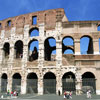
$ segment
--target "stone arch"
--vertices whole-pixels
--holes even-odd
[[[1,90],[2,94],[3,92],[7,92],[7,89],[8,77],[6,73],[3,73],[1,77]]]
[[[92,37],[88,35],[85,35],[81,37],[80,40],[80,48],[81,54],[93,54],[94,52],[93,45],[93,41]]]
[[[13,21],[9,20],[7,22],[7,27],[11,27],[12,22]]]
[[[38,53],[39,43],[37,39],[34,39],[30,41],[28,45],[28,51],[29,61],[31,61],[31,62],[38,59]]]
[[[55,60],[56,56],[55,58],[55,54],[53,58],[52,50],[53,51],[56,50],[56,42],[55,38],[51,37],[47,37],[49,38],[45,39],[44,44],[44,52],[45,60],[49,61],[54,60]]]
[[[10,50],[10,44],[7,42],[5,42],[3,47],[4,55],[5,58],[9,58]]]
[[[19,40],[17,41],[16,42],[14,46],[15,52],[15,58],[23,58],[23,41]]]
[[[86,93],[88,89],[90,89],[92,93],[96,93],[96,82],[95,75],[91,72],[89,71],[82,74],[82,87],[83,93]]]
[[[66,72],[62,77],[62,89],[63,93],[65,91],[73,91],[74,94],[76,90],[75,85],[75,80],[76,78],[74,73],[70,71],[71,72]]]
[[[73,37],[69,36],[65,36],[64,38],[63,36],[62,43],[62,50],[63,54],[66,50],[72,50],[73,52],[72,53],[70,52],[66,54],[71,54],[69,53],[74,54],[74,41]]]
[[[29,36],[31,37],[35,36],[39,36],[39,28],[35,27],[33,29],[32,27],[29,31]]]
[[[38,78],[36,73],[32,72],[28,74],[27,77],[27,93],[37,93],[38,89]]]
[[[55,74],[51,72],[47,72],[47,74],[46,72],[43,78],[43,86],[44,94],[52,93],[56,93],[56,78]]]
[[[97,27],[97,31],[100,31],[100,23]]]
[[[12,91],[16,91],[15,90],[20,93],[21,91],[21,81],[22,77],[21,77],[20,73],[15,73],[14,75],[13,73],[12,80]]]

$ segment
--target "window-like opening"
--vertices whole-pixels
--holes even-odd
[[[37,16],[33,16],[32,19],[32,25],[36,25],[37,23]]]
[[[93,42],[91,37],[87,36],[83,36],[80,40],[80,46],[81,54],[93,54]]]
[[[15,50],[15,58],[22,58],[23,56],[23,42],[19,40],[19,42],[18,40],[15,44],[15,48],[14,46]]]
[[[7,74],[3,73],[5,74],[2,74],[1,81],[1,92],[4,93],[2,92],[7,92]]]
[[[87,90],[91,90],[92,93],[96,93],[96,84],[95,75],[94,74],[90,72],[87,72],[83,74],[82,77],[82,90],[84,94],[85,92],[86,94]]]
[[[62,41],[62,50],[63,54],[74,54],[74,41],[72,37],[64,37]]]
[[[51,93],[56,93],[56,77],[54,73],[50,72],[49,72],[44,75],[44,79],[43,82],[44,80],[43,85],[44,89],[42,90],[44,90],[44,94]]]
[[[38,78],[36,74],[34,73],[29,73],[27,77],[27,93],[37,93],[38,85]]]
[[[38,44],[39,46],[38,40],[33,39],[32,42],[31,40],[28,46],[29,50],[28,49],[29,53],[29,61],[33,61],[38,59]]]
[[[45,59],[46,60],[48,61],[55,60],[56,56],[55,58],[56,48],[56,40],[52,37],[48,38],[47,38],[44,43],[44,47]],[[52,58],[52,59],[51,60],[51,58]]]
[[[39,36],[39,29],[37,28],[32,28],[29,32],[30,37],[37,36]]]
[[[2,26],[0,22],[0,24],[0,29]]]
[[[15,90],[19,93],[21,92],[21,75],[19,73],[15,73],[12,78],[12,91],[16,91]]]
[[[64,51],[64,54],[74,54],[74,51],[70,49],[68,49]]]
[[[62,86],[63,92],[66,91],[73,91],[74,94],[76,89],[75,86],[75,76],[72,72],[68,72],[64,74],[62,78]]]
[[[97,30],[100,31],[100,25],[98,25]]]
[[[7,23],[7,27],[8,25],[10,28],[11,24],[11,20],[10,19]]]
[[[4,54],[5,58],[9,58],[10,51],[10,47],[9,43],[5,43],[3,48],[4,52]]]

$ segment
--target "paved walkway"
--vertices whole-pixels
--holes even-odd
[[[10,96],[6,97],[8,96],[3,96],[5,97],[1,99],[0,97],[0,100],[64,100],[63,97],[64,96],[59,96],[54,94],[40,95],[42,96],[38,95],[34,95],[32,94],[30,95],[21,95],[16,98],[14,97],[11,98]],[[86,96],[87,95],[75,96],[77,95],[72,95],[73,99],[72,97],[72,100],[100,100],[100,95],[92,95],[92,98],[91,99],[87,99]],[[70,100],[71,100],[71,99],[70,98]]]

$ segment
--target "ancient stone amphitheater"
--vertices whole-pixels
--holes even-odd
[[[37,93],[41,95],[43,94],[50,93],[62,94],[65,90],[67,91],[71,91],[74,93],[78,94],[85,93],[89,88],[94,93],[100,94],[100,75],[99,77],[100,71],[100,50],[99,45],[100,35],[100,31],[98,30],[100,23],[100,21],[68,21],[68,20],[65,14],[64,9],[58,8],[60,9],[56,9],[36,12],[22,15],[10,18],[0,21],[0,91],[3,92],[7,92],[7,90],[13,91],[15,90],[22,94],[31,93]],[[55,52],[56,50],[56,53],[52,53]],[[83,42],[81,41],[84,40]]]

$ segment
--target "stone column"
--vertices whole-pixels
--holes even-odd
[[[1,64],[4,57],[4,53],[3,48],[0,47],[0,64]]]
[[[0,94],[1,92],[1,72],[0,74]]]
[[[62,41],[57,40],[56,43],[56,67],[59,68],[62,66]]]
[[[40,77],[38,79],[38,93],[39,95],[43,95],[43,79],[44,78]]]
[[[15,52],[13,44],[10,46],[10,53],[9,58],[9,62],[13,62],[13,60],[15,57]]]
[[[99,39],[93,39],[93,42],[94,54],[99,54]]]
[[[39,66],[43,66],[44,58],[44,23],[40,24],[39,25],[39,34],[41,37],[39,40],[39,45],[38,58],[38,64]]]
[[[80,73],[78,72],[76,72],[76,95],[80,95],[82,93],[81,89],[82,91],[82,78]]]
[[[62,94],[62,79],[60,75],[61,75],[60,72],[60,68],[57,76],[56,79],[57,84],[56,82],[56,94],[60,95],[59,94],[59,91],[61,96]]]
[[[62,66],[62,40],[61,36],[62,30],[62,23],[61,22],[57,22],[56,25],[56,32],[54,33],[58,34],[56,36],[56,67],[59,68]]]
[[[8,79],[7,86],[7,92],[9,89],[11,93],[12,89],[12,77],[11,72],[10,71],[7,72],[10,72],[8,75]]]
[[[80,49],[80,39],[75,39],[74,41],[75,51],[75,55],[80,55],[81,54]]]
[[[22,57],[23,62],[27,62],[28,60],[28,45],[24,45],[23,48],[23,59]]]
[[[26,90],[27,80],[25,76],[22,76],[21,83],[21,94],[26,94]]]

